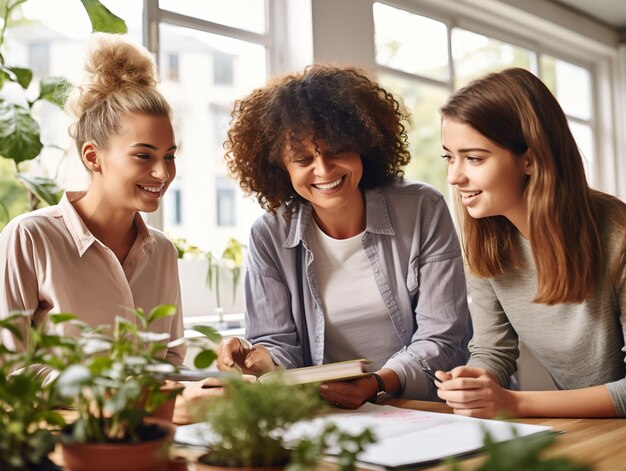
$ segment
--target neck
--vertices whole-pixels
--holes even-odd
[[[89,230],[97,239],[113,251],[121,263],[125,260],[136,238],[137,230],[134,223],[135,211],[123,211],[118,208],[113,207],[105,200],[97,195],[96,192],[89,189],[84,197],[74,203],[74,207]]]
[[[525,239],[529,240],[529,230],[528,211],[526,205],[518,210],[505,215],[518,230]]]
[[[350,203],[349,208],[344,207],[331,209],[317,208],[313,207],[313,215],[317,224],[324,233],[335,239],[346,239],[357,235],[365,230],[366,222],[366,218],[365,203],[363,195],[359,192],[359,197]]]

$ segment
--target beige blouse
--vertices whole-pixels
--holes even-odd
[[[159,304],[175,304],[178,309],[175,316],[158,319],[150,328],[155,332],[169,332],[172,340],[184,336],[176,249],[166,235],[146,226],[141,216],[137,214],[135,220],[138,231],[137,238],[123,264],[119,262],[114,253],[91,234],[71,203],[84,196],[84,192],[67,192],[58,205],[40,209],[20,216],[12,220],[0,234],[0,286],[3,290],[0,297],[0,318],[4,318],[16,311],[25,311],[35,325],[39,325],[49,313],[72,313],[91,325],[112,324],[117,315],[135,320],[132,308],[142,308],[146,313]],[[168,350],[165,357],[176,364],[182,364],[186,348],[179,346]],[[9,348],[20,348],[21,343],[5,330],[0,333],[2,343]],[[77,333],[70,325],[49,326],[62,335],[73,335]]]

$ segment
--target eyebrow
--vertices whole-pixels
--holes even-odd
[[[491,151],[487,149],[483,148],[475,147],[473,148],[467,148],[459,149],[458,152],[461,153],[476,152],[480,152],[491,153]],[[446,146],[442,146],[446,151],[450,151]]]
[[[132,148],[139,147],[145,147],[155,151],[159,150],[154,146],[150,144],[144,143],[136,143],[131,146]],[[166,150],[169,151],[177,149],[177,145],[173,145]]]

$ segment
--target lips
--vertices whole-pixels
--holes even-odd
[[[342,176],[337,179],[330,182],[324,183],[316,183],[311,185],[313,186],[319,190],[324,191],[330,191],[338,187],[342,182],[344,178],[344,176]]]
[[[150,186],[152,185],[143,185],[137,184],[139,185],[135,185],[143,191],[151,195],[151,196],[160,197],[163,189],[165,185]]]

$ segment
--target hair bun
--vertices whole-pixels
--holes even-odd
[[[99,34],[94,37],[85,67],[91,86],[95,91],[106,94],[123,89],[128,86],[133,87],[141,86],[156,87],[157,81],[157,74],[150,54],[145,48],[131,43],[120,35],[105,35]]]

